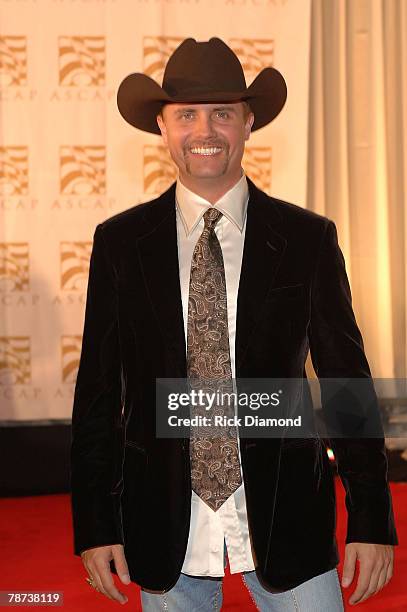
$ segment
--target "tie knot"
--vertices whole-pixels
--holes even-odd
[[[213,229],[218,221],[222,215],[222,214],[218,209],[214,208],[209,208],[204,214],[203,216],[205,225],[205,229]]]

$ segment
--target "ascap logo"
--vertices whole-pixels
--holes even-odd
[[[69,242],[65,241],[60,243],[61,279],[61,290],[66,291],[85,291],[89,272],[89,264],[92,247],[92,242]]]
[[[180,37],[152,36],[145,36],[143,39],[143,72],[161,84],[165,67],[169,57],[184,39]]]
[[[31,361],[30,338],[26,336],[4,336],[0,338],[0,385],[11,385],[30,384],[31,380]]]
[[[88,210],[94,210],[99,209],[104,211],[115,208],[115,198],[107,197],[106,190],[106,146],[60,146],[60,191],[61,197],[54,200],[51,204],[51,210],[71,210],[75,209]]]
[[[29,247],[28,243],[0,243],[0,291],[28,291],[29,287]]]
[[[265,191],[269,191],[271,188],[271,167],[272,153],[270,147],[255,147],[247,146],[242,161],[242,165],[246,173],[256,184],[259,188]]]
[[[78,335],[65,335],[61,337],[62,375],[62,383],[75,383],[76,378],[79,365],[82,340],[82,336]]]
[[[27,38],[23,36],[4,35],[0,37],[0,82],[2,86],[23,86],[27,85]]]
[[[29,263],[29,244],[26,242],[0,242],[0,305],[11,309],[22,308],[29,306],[36,307],[40,301],[40,294],[30,292]]]
[[[20,195],[28,195],[28,148],[25,146],[0,146],[0,194],[9,196]]]
[[[231,38],[229,44],[238,57],[243,67],[245,74],[247,80],[253,79],[262,69],[273,65],[274,53],[274,40],[270,39],[259,39],[237,38]]]
[[[167,147],[158,145],[145,145],[143,149],[143,167],[144,193],[160,193],[166,190],[173,181],[176,180],[177,172],[169,153]]]
[[[59,85],[68,87],[101,86],[105,84],[105,37],[101,36],[59,36]]]
[[[96,195],[105,194],[106,188],[105,181],[106,159],[106,151],[105,146],[60,146],[60,191],[62,195]]]

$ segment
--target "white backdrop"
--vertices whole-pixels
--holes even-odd
[[[165,189],[176,176],[160,137],[139,132],[124,122],[116,108],[116,91],[121,80],[129,73],[142,70],[160,82],[167,57],[183,39],[190,36],[202,41],[218,35],[236,51],[244,67],[248,85],[263,67],[274,64],[287,79],[288,101],[281,115],[269,126],[252,135],[243,161],[246,172],[262,189],[276,196],[305,206],[306,190],[310,24],[310,0],[0,0],[0,390],[1,418],[13,420],[70,418],[73,392],[80,352],[89,259],[95,225],[109,216],[153,197]]]

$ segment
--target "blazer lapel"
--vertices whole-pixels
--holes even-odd
[[[237,302],[236,343],[236,377],[238,377],[241,364],[252,333],[255,327],[262,303],[266,297],[272,285],[286,247],[287,241],[278,231],[282,220],[272,200],[255,186],[252,181],[248,178],[249,198],[247,212],[245,240]]]
[[[138,239],[137,244],[139,259],[152,307],[156,315],[157,323],[168,346],[173,355],[174,363],[178,365],[180,370],[179,377],[186,377],[186,350],[179,271],[176,218],[175,197],[175,182],[159,199],[154,205],[146,206],[145,217],[151,229],[148,233]]]

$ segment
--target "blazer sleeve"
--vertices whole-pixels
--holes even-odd
[[[74,534],[74,554],[79,555],[84,549],[105,545],[123,543],[120,506],[123,437],[121,389],[121,366],[116,299],[116,275],[108,256],[103,234],[103,228],[100,224],[95,230],[90,264],[82,348],[73,404],[71,450],[71,499]]]
[[[337,462],[338,472],[346,492],[345,500],[348,516],[346,543],[357,542],[388,544],[398,544],[394,520],[391,496],[387,478],[387,458],[380,412],[368,362],[365,355],[363,342],[352,308],[351,292],[346,272],[344,258],[339,246],[335,224],[328,220],[324,230],[311,289],[311,313],[309,336],[312,362],[320,383],[322,408],[323,414]],[[370,428],[374,433],[359,435],[355,432],[369,432]]]

